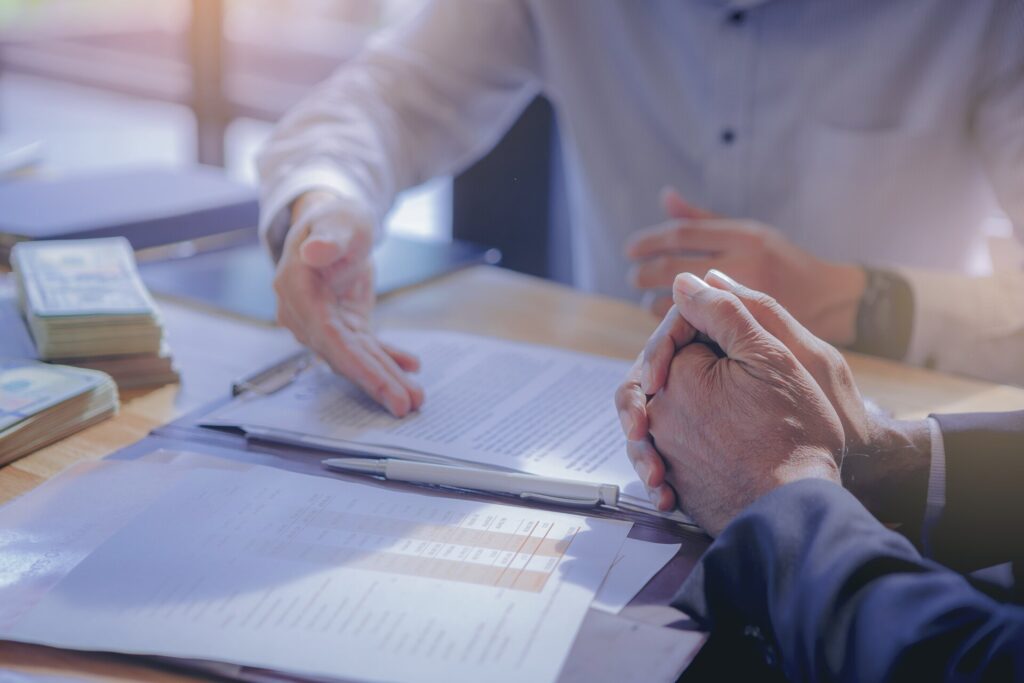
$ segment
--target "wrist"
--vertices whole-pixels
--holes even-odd
[[[839,468],[836,462],[837,455],[823,448],[808,446],[800,446],[793,451],[785,462],[779,464],[774,473],[776,487],[804,479],[823,479],[837,484],[841,483]]]
[[[870,427],[869,438],[862,452],[850,453],[845,457],[841,470],[843,484],[881,521],[906,525],[910,529],[917,529],[923,520],[931,455],[931,440],[927,420],[904,421],[880,417],[874,419]]]
[[[856,340],[858,310],[867,285],[867,275],[864,269],[856,265],[842,264],[822,261],[820,265],[820,275],[815,279],[820,285],[820,291],[824,299],[809,327],[815,335],[835,345],[848,346]]]
[[[291,204],[291,222],[286,239],[302,241],[316,226],[321,235],[338,234],[348,234],[352,231],[358,232],[370,247],[373,243],[376,225],[372,214],[362,203],[341,197],[329,190],[315,189],[302,194]]]
[[[305,215],[317,207],[333,202],[337,201],[337,196],[328,190],[318,189],[307,191],[297,197],[291,204],[291,224],[294,225]]]

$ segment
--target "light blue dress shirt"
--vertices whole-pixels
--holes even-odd
[[[917,310],[908,361],[1024,383],[1024,277],[1019,262],[992,276],[986,241],[986,221],[1001,209],[1019,229],[1024,226],[1024,1],[1001,0],[434,0],[414,19],[381,37],[284,119],[259,159],[264,195],[263,228],[273,249],[283,241],[289,203],[309,188],[328,188],[379,223],[398,192],[439,174],[457,172],[487,151],[537,92],[547,95],[555,107],[562,145],[576,282],[583,289],[633,299],[640,297],[627,283],[623,244],[634,231],[664,220],[657,197],[664,186],[673,185],[694,202],[727,216],[753,218],[777,227],[795,243],[826,259],[901,268],[914,289]]]

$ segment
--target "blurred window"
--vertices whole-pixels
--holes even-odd
[[[255,179],[251,160],[273,122],[312,86],[352,56],[372,33],[408,16],[422,4],[422,0],[0,0],[0,147],[40,139],[44,144],[44,165],[56,171],[143,162],[170,163],[204,162],[222,164],[240,178]],[[444,180],[404,196],[391,222],[401,232],[442,237],[450,232],[450,181]]]

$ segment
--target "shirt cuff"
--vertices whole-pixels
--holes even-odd
[[[259,233],[275,262],[280,259],[285,239],[291,223],[291,205],[301,195],[312,190],[324,190],[333,194],[340,204],[350,206],[353,213],[375,216],[374,234],[379,237],[380,227],[379,215],[372,211],[363,191],[343,173],[330,163],[318,163],[289,171],[280,181],[265,189],[261,204]]]
[[[978,353],[979,344],[1018,335],[1024,330],[1024,272],[1002,272],[988,277],[973,277],[957,273],[904,267],[895,269],[910,285],[914,302],[914,317],[909,347],[904,360],[911,364],[966,374],[999,382],[1006,382],[1007,364],[996,362],[999,355]]]
[[[940,426],[936,419],[928,417],[930,435],[931,453],[925,515],[922,533],[922,546],[927,556],[931,556],[930,539],[932,529],[941,517],[946,501],[946,460],[943,439]]]

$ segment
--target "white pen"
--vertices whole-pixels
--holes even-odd
[[[387,458],[369,458],[351,457],[324,459],[321,464],[328,469],[342,472],[372,475],[390,480],[422,485],[430,485],[518,496],[524,500],[582,507],[617,506],[619,501],[619,489],[617,485],[594,484],[569,480],[483,469],[418,462]]]

